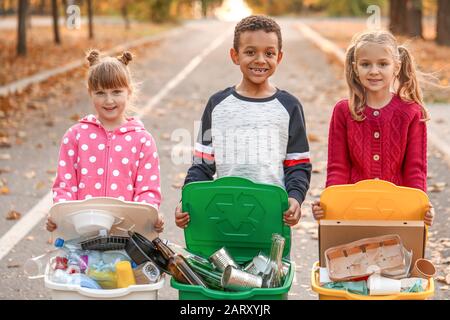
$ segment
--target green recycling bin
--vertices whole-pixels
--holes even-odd
[[[290,251],[291,241],[291,229],[283,223],[283,213],[288,209],[288,196],[284,188],[274,185],[255,183],[247,179],[236,177],[224,177],[213,181],[190,183],[183,188],[182,195],[183,211],[188,211],[190,215],[190,223],[184,232],[187,249],[192,252],[206,258],[222,247],[226,247],[236,262],[243,263],[248,262],[261,251],[269,254],[271,246],[271,238],[273,233],[281,234],[286,240],[283,257],[287,257]],[[229,292],[209,289],[194,285],[189,285],[178,282],[172,277],[171,286],[179,291],[179,300],[229,300],[279,300],[286,299],[294,278],[295,270],[295,264],[287,259],[282,259],[291,265],[283,286],[275,288],[255,288],[247,291]]]

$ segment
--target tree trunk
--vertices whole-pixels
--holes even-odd
[[[390,0],[390,10],[389,14],[390,20],[389,27],[390,31],[396,34],[406,34],[408,29],[407,18],[406,20],[407,14],[407,0]]]
[[[450,1],[446,0],[438,0],[437,21],[437,35],[436,42],[441,45],[450,46]]]
[[[54,42],[59,45],[61,42],[59,30],[59,23],[58,0],[52,0],[52,10],[53,24],[54,38]]]
[[[88,0],[87,2],[88,6],[88,15],[89,33],[89,39],[93,39],[94,38],[93,27],[93,11],[92,0]]]
[[[126,0],[122,0],[121,11],[121,13],[125,23],[125,29],[128,30],[130,29],[130,22],[128,14],[128,1]]]
[[[207,0],[203,0],[201,1],[202,13],[202,17],[205,18],[207,17],[208,9],[208,2]]]
[[[413,37],[418,37],[422,38],[422,0],[409,0],[407,3],[407,35]]]
[[[17,54],[20,56],[24,56],[27,54],[26,39],[26,19],[28,7],[28,0],[19,0],[18,7],[18,31]]]

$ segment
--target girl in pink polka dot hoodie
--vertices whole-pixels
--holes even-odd
[[[63,137],[59,155],[57,176],[52,188],[54,203],[69,200],[81,200],[93,197],[112,197],[127,201],[143,202],[159,209],[161,198],[159,164],[159,159],[155,142],[140,120],[126,117],[125,112],[132,92],[131,77],[127,66],[133,55],[125,51],[120,58],[107,57],[101,58],[98,50],[92,50],[88,55],[87,59],[90,64],[88,79],[88,88],[97,114],[86,116],[68,130]],[[154,228],[161,233],[165,224],[160,214]],[[49,219],[46,226],[50,232],[57,228],[54,222]]]

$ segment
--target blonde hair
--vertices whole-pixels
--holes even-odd
[[[351,43],[346,52],[345,69],[346,80],[349,88],[349,108],[353,119],[360,121],[364,121],[363,111],[367,101],[365,89],[358,77],[356,73],[354,65],[356,64],[358,49],[369,43],[374,43],[384,45],[391,50],[392,55],[395,62],[400,65],[400,69],[398,73],[395,77],[394,84],[398,82],[396,90],[397,95],[403,100],[408,102],[420,104],[424,121],[429,120],[428,110],[424,107],[422,91],[419,85],[415,63],[413,57],[409,51],[405,46],[397,44],[397,40],[389,31],[381,30],[372,30],[356,34],[352,39]]]

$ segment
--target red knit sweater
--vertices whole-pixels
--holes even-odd
[[[389,104],[380,109],[376,109],[366,106],[364,112],[366,119],[361,122],[353,120],[350,113],[347,100],[343,100],[337,103],[334,109],[329,130],[327,178],[326,186],[342,184],[352,184],[364,179],[382,179],[393,183],[397,185],[417,188],[426,192],[427,174],[427,132],[425,122],[421,121],[422,115],[419,104],[405,102],[395,95]]]

